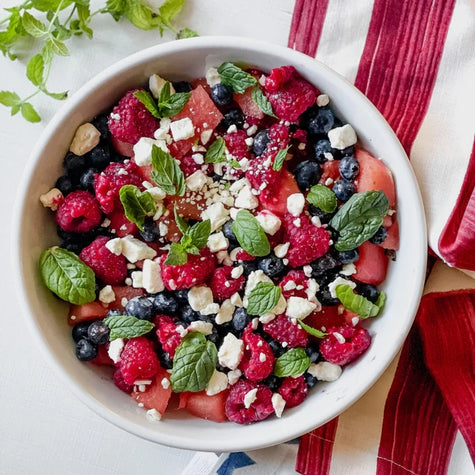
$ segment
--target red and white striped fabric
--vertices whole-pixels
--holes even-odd
[[[443,261],[475,277],[475,124],[473,111],[475,91],[475,13],[474,4],[468,0],[382,0],[350,2],[343,0],[296,0],[289,35],[288,45],[320,60],[339,72],[358,87],[376,106],[392,126],[411,160],[420,184],[426,210],[430,249]],[[415,324],[399,356],[372,390],[344,414],[301,439],[296,465],[298,473],[322,475],[332,473],[371,474],[442,474],[459,472],[451,456],[458,429],[464,438],[471,457],[475,459],[475,389],[474,366],[475,318],[475,281],[437,261],[428,282]]]

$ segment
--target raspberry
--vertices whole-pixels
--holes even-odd
[[[122,97],[109,116],[108,124],[111,134],[116,138],[127,143],[134,144],[142,137],[153,137],[154,132],[159,128],[160,124],[159,120],[155,118],[139,100],[133,96],[135,92],[141,89],[135,89],[129,91]]]
[[[100,280],[107,284],[114,285],[122,283],[127,276],[127,263],[125,257],[121,255],[116,255],[109,251],[105,245],[110,239],[104,236],[99,236],[91,244],[83,249],[79,256],[81,260],[89,266]]]
[[[290,141],[290,132],[289,127],[283,124],[278,123],[271,126],[268,133],[270,140],[263,155],[264,157],[269,158],[273,161],[275,157],[280,150],[285,149],[289,145]]]
[[[161,267],[162,277],[165,287],[169,290],[176,290],[190,288],[193,286],[201,284],[207,281],[212,274],[215,268],[215,264],[214,259],[208,248],[203,248],[198,256],[189,254],[187,263],[182,265],[167,265],[163,264],[166,257],[164,255],[161,259]]]
[[[121,390],[126,393],[130,394],[131,393],[133,389],[133,385],[129,384],[127,384],[124,380],[121,370],[119,368],[117,369],[116,369],[113,375],[113,381],[116,386]]]
[[[212,291],[214,298],[219,301],[223,301],[231,297],[234,293],[238,292],[243,288],[245,280],[244,276],[242,275],[235,279],[230,276],[234,267],[227,266],[216,268],[212,277],[209,285]]]
[[[263,329],[276,340],[280,343],[286,342],[288,348],[301,347],[306,347],[308,343],[308,337],[306,332],[297,323],[293,323],[286,315],[278,315],[275,319],[270,322],[263,325]]]
[[[237,252],[235,257],[236,261],[251,261],[255,260],[255,256],[253,256],[246,251],[242,249],[241,249]]]
[[[59,206],[56,215],[56,221],[63,230],[70,232],[76,232],[80,233],[87,232],[100,224],[102,217],[102,213],[100,209],[99,204],[92,194],[86,191],[74,191],[67,195]]]
[[[252,327],[250,323],[244,331],[242,339],[243,339],[245,346],[244,354],[240,364],[240,368],[243,372],[245,376],[249,381],[258,382],[268,377],[271,372],[272,372],[275,360],[272,350],[268,343],[259,335],[252,333]]]
[[[131,385],[136,381],[142,379],[148,379],[153,378],[160,368],[158,358],[152,347],[151,342],[144,337],[137,337],[129,340],[126,344],[121,354],[120,369],[125,383]]]
[[[266,385],[257,385],[249,381],[241,380],[231,387],[230,391],[225,403],[225,414],[230,421],[242,424],[248,424],[263,420],[274,412],[271,399],[272,397],[272,392]],[[254,401],[250,404],[249,408],[245,408],[244,399],[248,392],[257,388],[256,397]]]
[[[199,170],[202,170],[206,175],[209,171],[211,165],[205,165],[196,163],[194,159],[190,155],[186,155],[186,156],[180,159],[180,167],[186,177],[190,176],[190,175]]]
[[[139,230],[136,224],[129,220],[125,215],[123,209],[116,209],[111,213],[107,216],[111,222],[109,226],[109,230],[114,230],[117,237],[124,237],[127,235],[139,235]]]
[[[346,325],[347,326],[333,327],[328,330],[328,335],[320,342],[320,351],[324,359],[331,363],[339,365],[345,365],[357,358],[361,354],[370,346],[371,341],[371,337],[367,330]],[[340,341],[344,339],[344,343]]]
[[[246,177],[249,181],[252,187],[257,190],[261,190],[275,184],[278,180],[279,176],[279,172],[272,169],[272,160],[263,155],[250,161],[249,166],[246,172]]]
[[[182,337],[180,335],[176,330],[176,326],[173,319],[166,315],[157,315],[155,318],[156,332],[158,339],[162,346],[163,350],[169,353],[172,358],[174,357],[175,351],[178,346],[181,342]]]
[[[248,138],[247,133],[243,130],[238,130],[233,133],[226,133],[223,137],[227,148],[230,154],[234,156],[236,160],[240,160],[243,158],[249,158],[249,148],[245,141]]]
[[[308,287],[308,279],[305,274],[302,270],[292,270],[285,276],[284,276],[279,284],[282,288],[282,294],[285,299],[288,299],[292,296],[306,298],[308,297],[305,291]],[[285,289],[286,285],[288,290]],[[290,281],[293,284],[289,284]]]
[[[268,91],[276,91],[279,89],[289,80],[296,74],[296,70],[293,66],[290,65],[272,69],[269,76],[265,80],[265,89]]]
[[[278,392],[286,402],[286,408],[291,408],[300,405],[305,399],[308,393],[308,388],[305,382],[305,379],[303,375],[296,378],[290,377],[285,378],[282,383],[278,391]]]
[[[119,193],[121,187],[128,184],[135,185],[142,189],[142,179],[139,174],[137,165],[133,161],[128,161],[123,163],[115,162],[111,163],[102,173],[95,175],[94,189],[96,197],[100,204],[102,209],[106,213],[111,213],[115,208],[122,209],[120,202]]]
[[[327,231],[322,227],[318,227],[312,224],[307,215],[302,215],[297,218],[288,213],[284,217],[284,222],[288,238],[291,246],[286,256],[291,267],[299,267],[307,264],[324,255],[329,250],[330,244],[330,237]]]

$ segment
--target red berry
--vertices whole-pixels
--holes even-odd
[[[248,137],[246,132],[243,130],[237,130],[236,132],[223,134],[223,138],[226,144],[226,148],[228,149],[229,153],[233,155],[237,161],[243,158],[249,158],[249,148],[245,141]]]
[[[113,377],[113,381],[116,386],[121,390],[126,393],[130,394],[131,393],[133,389],[133,385],[131,384],[127,384],[124,380],[121,370],[118,368],[114,371]]]
[[[109,226],[109,230],[114,230],[117,237],[124,237],[128,235],[139,235],[139,230],[136,224],[129,220],[125,215],[124,211],[122,207],[115,210],[107,216],[111,222]]]
[[[126,344],[121,354],[120,369],[125,383],[130,385],[134,384],[137,380],[153,378],[160,368],[158,358],[152,347],[152,343],[145,337],[137,337],[129,340]]]
[[[210,165],[199,164],[195,162],[195,161],[189,154],[180,159],[180,167],[186,177],[190,176],[190,175],[199,170],[203,170],[205,174],[209,171]]]
[[[240,368],[243,372],[246,378],[250,381],[257,382],[261,381],[269,376],[273,369],[275,360],[272,350],[268,343],[259,335],[252,333],[251,323],[244,331],[242,338],[244,342],[244,353],[240,364]]]
[[[296,297],[309,298],[305,291],[308,287],[308,278],[302,270],[292,270],[285,276],[284,276],[279,284],[282,288],[282,294],[285,299],[288,299],[292,296]],[[293,284],[288,284],[291,282]]]
[[[267,91],[276,91],[282,87],[290,78],[296,74],[296,70],[294,66],[289,65],[276,68],[272,69],[269,76],[265,80],[265,87]]]
[[[258,190],[262,190],[272,186],[278,181],[279,175],[278,171],[273,170],[272,165],[272,160],[264,155],[251,160],[248,168],[246,172],[246,177],[249,181],[253,189]]]
[[[86,191],[79,190],[72,192],[66,196],[58,208],[56,215],[56,221],[63,230],[70,232],[87,232],[100,224],[102,217],[102,213],[100,209],[99,204],[92,194]]]
[[[129,184],[142,188],[142,179],[138,171],[138,167],[133,161],[128,161],[123,163],[115,162],[111,163],[102,173],[95,175],[94,189],[96,197],[100,204],[102,209],[106,213],[110,213],[115,209],[122,209],[119,196],[119,192],[122,186]]]
[[[135,89],[127,92],[120,100],[113,110],[109,117],[108,123],[111,134],[117,139],[124,142],[134,144],[142,137],[153,137],[154,132],[159,128],[160,123],[133,94],[141,89]]]
[[[236,253],[235,257],[236,261],[252,261],[256,259],[255,256],[253,256],[246,251],[242,249],[241,249]]]
[[[308,342],[308,336],[305,330],[303,330],[297,322],[293,323],[291,319],[284,315],[278,315],[275,319],[270,322],[263,325],[263,329],[276,340],[280,343],[286,342],[288,348],[301,347],[305,347]]]
[[[371,337],[367,330],[346,325],[347,326],[333,327],[328,330],[328,335],[320,342],[320,351],[324,359],[331,363],[339,365],[343,365],[347,364],[355,359],[360,355],[367,350],[371,342]]]
[[[215,264],[213,256],[207,247],[201,250],[199,255],[193,255],[189,254],[187,263],[182,265],[167,265],[163,264],[166,257],[164,255],[161,259],[161,267],[162,277],[165,287],[169,290],[176,290],[188,288],[206,282],[212,274],[215,268]]]
[[[104,236],[99,236],[88,246],[83,249],[79,256],[81,260],[89,266],[100,280],[107,284],[114,285],[122,283],[127,276],[127,262],[125,257],[121,255],[114,255],[105,245],[110,239]]]
[[[225,404],[225,412],[227,417],[230,421],[242,424],[248,424],[263,420],[274,412],[272,404],[272,392],[266,385],[259,385],[242,379],[234,385],[231,388]],[[257,388],[256,397],[247,409],[245,406],[244,401],[245,396],[252,390]]]
[[[176,349],[181,342],[182,338],[176,330],[176,326],[173,319],[166,315],[157,315],[155,318],[156,332],[158,339],[162,346],[163,350],[169,353],[173,359]]]
[[[209,285],[212,291],[214,298],[219,301],[222,301],[231,297],[234,293],[239,292],[243,288],[245,281],[243,274],[237,278],[232,278],[231,274],[234,267],[226,266],[216,268],[212,277]]]
[[[297,406],[302,403],[305,399],[308,393],[308,388],[305,382],[304,376],[302,375],[296,378],[290,377],[285,378],[282,383],[278,391],[279,393],[286,402],[286,408],[291,408]]]

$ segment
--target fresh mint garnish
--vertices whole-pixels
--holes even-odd
[[[377,316],[381,313],[384,307],[386,299],[385,292],[381,291],[376,303],[373,303],[364,297],[355,293],[349,285],[343,284],[335,286],[335,292],[337,297],[346,309],[359,315],[360,318],[364,319]]]
[[[235,93],[239,94],[243,94],[248,87],[253,86],[257,84],[257,80],[250,74],[244,71],[240,68],[232,63],[228,62],[224,62],[219,66],[217,70],[221,77],[222,84],[226,85],[231,87]]]
[[[251,93],[251,97],[254,102],[264,114],[268,115],[272,117],[277,118],[273,111],[271,103],[269,102],[267,98],[262,91],[258,86],[257,86],[252,89]]]
[[[282,291],[281,287],[268,282],[258,282],[255,288],[249,293],[248,300],[247,313],[250,315],[258,315],[260,316],[272,310],[276,306],[279,301]]]
[[[141,336],[149,332],[154,328],[154,324],[149,321],[138,318],[134,316],[124,315],[115,315],[104,318],[104,323],[109,327],[110,331],[109,340],[112,341],[119,338],[125,338],[129,339]]]
[[[128,220],[136,224],[139,229],[143,231],[143,225],[146,217],[155,215],[156,208],[152,195],[146,191],[142,192],[139,188],[133,185],[125,185],[120,188],[119,194],[120,200],[123,206],[125,214]]]
[[[317,338],[324,338],[327,334],[306,324],[301,320],[297,320],[298,324],[309,334]]]
[[[236,220],[232,223],[232,228],[241,247],[250,254],[257,257],[262,257],[268,255],[270,252],[270,245],[266,234],[257,220],[248,210],[240,210],[236,216]]]
[[[308,356],[307,356],[304,348],[292,348],[277,359],[274,368],[274,374],[278,377],[296,377],[302,375],[309,367],[311,362]]]
[[[290,149],[290,146],[286,147],[286,148],[279,150],[274,159],[273,166],[273,170],[278,171],[280,171],[282,168],[289,149]]]
[[[174,206],[174,217],[178,228],[183,235],[185,234],[189,227],[187,222],[178,214],[176,206]]]
[[[155,145],[152,145],[152,163],[153,169],[151,173],[152,178],[156,184],[160,186],[168,195],[175,195],[184,196],[186,185],[184,175],[177,161],[169,153],[164,151]]]
[[[206,340],[205,336],[199,332],[193,332],[186,334],[177,348],[174,356],[172,373],[170,379],[173,392],[183,392],[187,391],[194,392],[198,392],[205,389],[216,367],[218,360],[217,350],[215,344]]]
[[[209,147],[206,153],[205,158],[205,163],[218,163],[226,161],[225,150],[226,148],[224,139],[222,137],[218,137]]]
[[[182,265],[186,263],[188,258],[187,253],[183,247],[180,243],[171,243],[170,248],[168,252],[167,257],[164,262],[165,265]]]
[[[339,237],[334,247],[339,251],[346,251],[354,249],[370,238],[375,234],[382,224],[383,218],[387,213],[389,205],[386,195],[381,191],[368,191],[360,193],[355,193],[337,212],[329,223],[333,228],[339,232]]]
[[[331,213],[335,211],[337,207],[337,199],[335,193],[329,188],[323,185],[318,184],[311,187],[307,196],[307,201],[320,209],[326,213]]]
[[[182,28],[177,34],[177,39],[183,39],[188,38],[197,37],[199,36],[197,32],[191,29],[187,28]]]
[[[39,262],[40,272],[45,285],[60,298],[75,305],[81,305],[95,300],[96,296],[95,291],[95,275],[92,269],[89,267],[73,253],[65,249],[56,246],[43,251],[40,256]]]

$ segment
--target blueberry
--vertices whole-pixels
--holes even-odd
[[[233,97],[233,89],[229,86],[219,83],[212,86],[210,92],[210,96],[216,106],[221,107],[231,104]]]
[[[97,116],[91,121],[91,122],[101,134],[102,139],[103,138],[108,138],[110,134],[110,131],[108,125],[108,115],[106,114],[101,114]]]
[[[315,154],[315,158],[317,162],[322,163],[326,162],[328,159],[328,154],[326,157],[325,154],[332,153],[332,148],[329,140],[325,139],[322,139],[317,141],[314,147]]]
[[[309,212],[311,216],[315,216],[319,218],[321,223],[322,224],[326,224],[330,222],[330,221],[333,217],[335,213],[326,213],[319,208],[312,204],[309,204],[308,209]]]
[[[55,187],[61,191],[64,197],[65,196],[69,194],[69,193],[73,191],[73,185],[70,177],[66,175],[62,175],[64,176],[61,176],[56,180]]]
[[[340,262],[331,255],[330,254],[326,254],[321,257],[311,262],[310,265],[312,269],[312,277],[319,277],[331,270],[334,270],[340,266]]]
[[[356,189],[354,184],[347,180],[344,179],[340,180],[336,180],[333,186],[333,191],[338,199],[341,201],[346,201],[355,193]]]
[[[356,289],[358,293],[370,301],[374,303],[378,300],[380,293],[380,292],[377,287],[371,284],[358,283]]]
[[[310,342],[305,349],[306,354],[309,358],[312,363],[316,363],[320,358],[319,344],[315,342]]]
[[[126,314],[129,315],[134,316],[140,319],[147,320],[152,320],[153,316],[153,305],[151,301],[146,297],[142,297],[138,296],[134,297],[128,301],[125,307]]]
[[[376,244],[380,244],[384,242],[387,236],[387,230],[384,226],[380,226],[380,227],[376,232],[369,240],[371,243]]]
[[[179,307],[178,303],[173,296],[166,292],[162,292],[155,295],[152,302],[153,304],[153,311],[157,314],[164,314],[169,315],[174,314],[178,311]]]
[[[76,347],[76,356],[78,360],[83,361],[90,361],[96,357],[98,352],[97,345],[88,340],[83,338],[78,341]]]
[[[285,264],[284,264],[282,259],[277,257],[273,254],[269,255],[269,256],[259,260],[258,263],[258,269],[262,270],[267,276],[271,278],[275,278],[281,276],[284,272],[286,268]]]
[[[189,304],[185,304],[180,307],[181,315],[181,319],[188,324],[194,321],[200,320],[200,316],[201,316],[199,312],[193,310],[191,306]]]
[[[273,374],[272,374],[267,377],[267,378],[263,380],[260,384],[264,384],[273,392],[277,392],[282,383],[283,379],[278,377]]]
[[[251,318],[244,307],[237,307],[234,312],[232,322],[232,326],[235,330],[239,332],[243,330],[247,325],[250,322]]]
[[[173,367],[173,360],[168,352],[163,351],[159,352],[158,351],[158,356],[160,364],[163,369],[172,369]]]
[[[272,339],[268,342],[270,347],[273,352],[274,355],[277,359],[279,357],[286,352],[286,349],[282,347],[282,345],[277,341],[273,339]]]
[[[108,314],[107,312],[107,317],[113,316],[117,316],[124,315],[124,312],[120,309],[111,309],[113,310],[109,310]]]
[[[344,156],[339,162],[339,170],[342,177],[348,180],[352,180],[358,176],[359,172],[359,165],[358,161],[355,157],[350,155],[351,156]]]
[[[228,220],[223,226],[222,231],[225,237],[229,240],[230,244],[234,244],[237,245],[239,244],[234,232],[232,228],[233,220]]]
[[[71,179],[73,183],[78,182],[83,172],[88,168],[88,164],[86,161],[85,156],[78,156],[71,152],[68,152],[63,161],[63,165],[66,173]]]
[[[89,168],[82,174],[79,180],[79,185],[80,189],[89,191],[93,193],[94,193],[94,182],[95,178],[94,174],[97,173],[97,170],[93,168]]]
[[[243,268],[243,274],[246,278],[250,273],[258,269],[258,264],[257,260],[253,260],[251,261],[244,261],[240,262],[240,266],[241,264]]]
[[[159,229],[156,223],[153,219],[149,218],[151,219],[145,219],[143,226],[143,232],[141,229],[139,232],[141,237],[147,242],[153,242],[157,241],[160,237],[160,234]]]
[[[96,321],[91,324],[88,329],[88,337],[89,341],[98,345],[102,345],[106,344],[109,340],[110,329],[101,319],[100,321]]]
[[[358,260],[359,258],[359,252],[357,248],[355,248],[355,249],[347,251],[340,251],[338,254],[338,258],[342,264],[347,264],[352,263]]]
[[[220,346],[219,343],[221,339],[217,329],[218,328],[214,327],[213,326],[212,333],[208,335],[206,335],[206,339],[211,342],[215,344],[218,348]]]
[[[314,161],[307,160],[298,164],[294,171],[294,175],[300,190],[303,191],[308,190],[312,186],[318,183],[320,179],[321,175],[321,169],[319,164]]]
[[[309,389],[316,385],[318,381],[318,379],[309,373],[307,371],[304,375],[304,377],[306,384]]]
[[[178,302],[188,304],[188,289],[181,289],[174,292],[174,296],[175,298]]]
[[[308,130],[310,134],[315,135],[322,135],[327,134],[329,130],[333,129],[335,125],[335,117],[333,113],[330,109],[326,108],[320,108],[316,116],[309,122],[308,126]]]
[[[190,82],[184,81],[178,81],[172,83],[175,90],[175,92],[188,92],[192,91],[193,87]]]
[[[75,325],[72,330],[72,336],[73,340],[77,343],[80,339],[87,338],[88,333],[88,329],[92,322],[88,321],[84,321]]]
[[[253,151],[256,156],[259,156],[263,154],[270,140],[268,129],[264,129],[266,130],[262,130],[255,135],[253,143]]]
[[[316,295],[318,300],[319,300],[322,305],[330,306],[334,306],[339,304],[340,303],[339,299],[332,297],[330,291],[326,285],[325,286],[321,286],[319,291],[318,291]]]
[[[109,143],[105,141],[100,141],[100,143],[88,153],[88,159],[90,164],[98,170],[101,171],[105,169],[109,165],[111,161],[111,152]]]
[[[240,109],[231,109],[225,113],[220,125],[223,129],[227,130],[231,125],[236,125],[237,128],[242,128],[245,121],[244,115]]]

